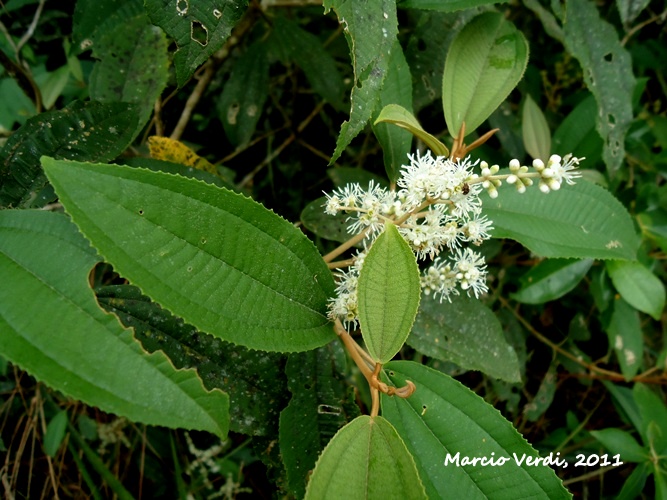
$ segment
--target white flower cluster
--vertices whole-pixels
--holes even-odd
[[[425,294],[450,300],[451,294],[459,294],[459,288],[477,297],[486,292],[486,265],[483,257],[466,245],[479,245],[491,236],[492,222],[481,214],[480,194],[485,188],[494,199],[503,179],[521,192],[533,183],[533,178],[539,178],[539,187],[544,192],[559,189],[563,180],[571,184],[581,174],[574,169],[580,160],[569,155],[563,159],[556,155],[551,156],[546,165],[540,160],[533,161],[533,172],[515,160],[510,161],[510,174],[498,175],[499,165],[490,166],[485,162],[471,162],[469,158],[453,161],[444,157],[434,157],[428,152],[424,155],[409,156],[410,164],[404,165],[397,183],[399,191],[391,191],[371,182],[366,191],[357,184],[352,184],[328,194],[324,212],[334,215],[341,211],[349,215],[349,233],[358,234],[365,231],[365,244],[372,242],[384,229],[386,221],[392,221],[419,258],[434,260],[433,265],[425,271],[420,281]],[[357,255],[348,272],[338,272],[337,296],[331,300],[329,314],[332,319],[340,319],[348,327],[357,323],[357,280],[366,254],[365,250]],[[438,256],[444,249],[448,249],[448,258],[444,259]],[[474,173],[474,169],[479,163],[481,175]]]

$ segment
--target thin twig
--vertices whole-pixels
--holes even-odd
[[[555,351],[590,371],[595,372],[601,376],[597,378],[603,378],[611,380],[622,381],[626,380],[622,374],[601,368],[593,364],[581,359],[560,346],[556,344],[540,333],[524,318],[514,309],[509,305],[508,301],[501,296],[497,296],[502,305],[507,308],[532,335]],[[652,382],[663,383],[667,382],[667,378],[645,377],[635,376],[630,380],[636,382]]]
[[[38,23],[40,17],[46,0],[40,0],[39,4],[35,13],[32,21],[28,29],[21,38],[16,46],[16,51],[17,61],[19,58],[19,53],[21,49],[33,35]]]

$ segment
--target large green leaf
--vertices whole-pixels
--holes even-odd
[[[293,225],[248,198],[193,179],[129,167],[60,161],[44,158],[43,165],[61,201],[82,231],[115,269],[163,306],[200,330],[229,341],[252,348],[271,351],[303,351],[323,345],[335,337],[326,315],[326,304],[334,289],[332,276],[312,243]]]
[[[145,0],[146,10],[153,24],[161,27],[168,35],[174,39],[178,47],[173,60],[176,73],[177,85],[181,87],[186,84],[197,68],[203,63],[223,45],[229,36],[233,27],[243,15],[248,4],[247,0],[167,0]]]
[[[125,326],[134,328],[136,338],[149,353],[161,349],[177,368],[196,368],[207,390],[220,389],[229,394],[230,431],[250,435],[266,435],[276,432],[280,410],[286,402],[286,383],[284,371],[284,355],[247,349],[221,340],[199,331],[172,315],[140,292],[138,288],[131,285],[108,285],[96,289],[98,302],[104,309],[117,315]]]
[[[125,19],[124,23],[116,26],[111,30],[100,35],[93,48],[93,55],[99,59],[90,76],[90,93],[92,98],[101,102],[126,102],[136,104],[139,117],[136,133],[144,126],[153,110],[155,101],[160,95],[167,84],[169,63],[166,37],[160,29],[150,24],[145,13],[141,12],[136,15]]]
[[[515,239],[535,253],[545,257],[611,259],[634,260],[639,242],[630,215],[620,202],[604,189],[589,182],[581,181],[574,185],[569,185],[546,195],[534,187],[521,194],[508,186],[501,188],[498,198],[492,199],[483,194],[483,211],[494,223],[493,237]]]
[[[465,369],[478,370],[488,375],[511,382],[521,382],[518,358],[514,350],[504,337],[501,324],[490,309],[478,300],[464,295],[451,297],[451,302],[441,303],[430,296],[423,296],[411,335],[407,338],[407,343],[419,352],[440,360],[453,362]]]
[[[403,386],[408,379],[416,385],[416,392],[407,399],[382,395],[382,413],[394,426],[414,457],[429,498],[450,499],[492,499],[542,498],[557,499],[570,497],[553,471],[542,463],[537,467],[533,461],[539,455],[499,412],[467,388],[449,376],[413,362],[396,361],[386,365],[388,377],[396,387]],[[497,466],[465,464],[477,456],[493,460],[494,464],[503,463]],[[561,457],[553,453],[553,459]]]
[[[292,394],[292,398],[289,404],[280,414],[280,448],[290,489],[298,499],[304,497],[308,477],[322,450],[339,429],[352,419],[359,415],[359,409],[355,402],[354,389],[344,379],[346,359],[344,350],[339,342],[333,342],[316,350],[290,354],[285,371],[289,381],[289,389]]]
[[[354,72],[354,80],[351,95],[350,119],[343,123],[330,164],[338,158],[349,144],[359,133],[369,120],[380,96],[380,92],[387,73],[390,61],[390,53],[396,39],[398,31],[395,0],[377,0],[370,2],[361,2],[353,0],[324,0],[325,11],[333,8],[342,24],[348,41]]]
[[[400,175],[401,166],[408,162],[408,155],[411,151],[412,139],[411,133],[388,123],[378,123],[377,119],[387,105],[398,105],[411,114],[412,106],[412,82],[410,70],[400,44],[397,40],[392,48],[387,75],[374,111],[371,120],[373,131],[382,147],[385,170],[390,181],[395,183]]]
[[[426,498],[423,486],[417,473],[414,460],[394,428],[382,416],[372,417],[361,415],[339,431],[329,443],[320,457],[307,488],[306,499],[332,499],[343,498],[351,500],[392,500],[421,499]]]
[[[3,285],[0,289],[0,352],[8,359],[40,380],[67,395],[102,409],[143,423],[210,431],[224,438],[228,428],[228,396],[217,389],[208,393],[193,370],[177,370],[162,353],[147,354],[133,337],[131,331],[124,328],[113,315],[104,313],[98,306],[88,283],[88,272],[99,259],[86,241],[66,217],[48,212],[22,211],[1,211],[0,216],[0,272],[3,277]]]
[[[539,304],[558,299],[575,288],[589,270],[593,263],[591,259],[574,260],[570,259],[546,259],[538,264],[520,278],[520,289],[510,296],[516,301],[531,304]]]
[[[269,92],[269,63],[267,57],[265,44],[257,43],[251,47],[236,61],[231,74],[216,105],[226,134],[231,143],[238,147],[245,145],[250,141],[262,114],[263,108]]]
[[[616,29],[609,23],[601,19],[595,3],[589,0],[567,0],[566,7],[568,15],[564,24],[565,46],[572,55],[578,59],[583,69],[584,80],[597,101],[599,111],[597,115],[597,130],[604,140],[603,158],[612,177],[622,164],[625,154],[624,144],[625,136],[633,117],[632,108],[632,96],[635,85],[630,54],[620,43]]]
[[[648,269],[638,262],[610,261],[606,263],[606,268],[614,285],[625,301],[637,309],[650,315],[658,321],[665,306],[666,295],[664,285],[659,278]]]
[[[500,12],[486,12],[475,18],[463,28],[452,43],[446,60],[443,78],[443,105],[445,117],[450,134],[457,135],[464,121],[466,125],[466,135],[474,131],[502,102],[517,84],[523,75],[528,61],[528,44],[524,36]]]
[[[110,161],[120,154],[130,144],[137,126],[137,113],[132,105],[123,103],[102,104],[94,101],[85,103],[75,101],[63,110],[43,113],[30,119],[15,133],[9,139],[0,153],[0,206],[7,207],[18,206],[23,207],[42,206],[52,200],[53,192],[43,193],[47,180],[42,171],[39,160],[42,155],[85,161]]]
[[[365,343],[370,354],[377,362],[384,363],[390,360],[401,348],[409,334],[417,312],[421,290],[419,271],[414,254],[394,224],[387,223],[384,231],[375,241],[366,255],[359,277],[357,293],[358,299],[359,321]]]

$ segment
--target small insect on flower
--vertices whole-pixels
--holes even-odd
[[[462,185],[462,194],[467,195],[468,195],[470,191],[470,187],[467,182]]]

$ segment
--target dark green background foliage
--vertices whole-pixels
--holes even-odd
[[[494,127],[500,130],[472,156],[505,167],[513,157],[528,165],[537,150],[583,157],[584,179],[546,196],[534,191],[521,196],[502,188],[498,200],[485,199],[485,212],[495,223],[494,239],[480,247],[489,264],[489,294],[478,301],[461,296],[450,302],[422,301],[414,327],[386,379],[398,384],[411,377],[448,387],[457,397],[426,390],[413,400],[383,399],[383,416],[396,427],[416,457],[422,447],[437,457],[450,444],[409,432],[425,422],[439,430],[440,420],[416,419],[417,413],[467,405],[487,417],[471,390],[496,408],[543,455],[559,452],[571,465],[554,469],[571,493],[589,498],[667,498],[666,318],[664,312],[665,257],[667,253],[667,61],[664,1],[639,0],[493,3],[485,0],[442,0],[282,2],[195,0],[80,0],[76,2],[0,1],[0,267],[17,281],[0,290],[0,451],[7,452],[2,483],[18,497],[208,498],[213,495],[302,497],[319,453],[340,428],[371,408],[368,386],[329,328],[322,306],[334,287],[319,257],[347,239],[345,218],[322,215],[322,193],[350,182],[392,184],[410,152],[424,145],[390,123],[373,124],[383,107],[392,103],[414,112],[423,129],[450,146],[458,130],[448,130],[444,114],[458,101],[449,94],[451,80],[468,86],[459,66],[445,69],[445,59],[456,34],[481,12],[499,12],[526,37],[531,58],[520,82],[499,107],[465,139],[468,144]],[[280,248],[292,272],[306,267],[315,277],[307,283],[289,275],[293,296],[270,289],[268,305],[309,309],[305,322],[240,321],[224,318],[255,307],[226,290],[186,289],[175,274],[159,298],[127,282],[123,258],[141,253],[154,232],[134,224],[143,210],[126,212],[128,241],[116,243],[115,254],[97,256],[65,216],[29,210],[62,211],[55,189],[84,234],[92,240],[118,221],[92,210],[111,210],[119,199],[94,197],[108,188],[140,205],[143,191],[114,180],[103,167],[81,206],[69,210],[70,190],[82,189],[94,169],[57,160],[128,165],[120,177],[180,187],[178,174],[235,190],[224,207],[183,203],[170,196],[150,221],[200,228],[206,212],[228,224],[214,243],[223,249],[230,238],[256,241],[214,265],[243,269],[240,285],[271,280],[281,266],[257,267],[249,255]],[[146,380],[133,380],[134,372],[122,374],[130,387],[181,387],[198,420],[191,432],[124,420],[68,397],[71,379],[44,385],[13,334],[35,323],[34,334],[57,353],[82,353],[82,373],[106,375],[94,360],[119,355],[117,367],[135,366],[133,356],[146,361]],[[146,139],[154,134],[181,140],[212,166],[206,171],[150,157]],[[48,330],[94,318],[90,337],[104,330],[114,342],[88,346],[82,329],[52,345]],[[83,294],[87,308],[64,318],[48,302],[51,292],[70,298]],[[573,467],[577,454],[621,454],[621,467]],[[134,421],[178,427],[178,420],[150,420],[151,410],[138,401]],[[493,440],[524,441],[505,421],[494,429]],[[173,315],[191,295],[203,305],[199,316]],[[427,492],[438,492],[438,467],[417,463],[428,475]],[[158,393],[147,405],[170,411],[182,401],[161,401]],[[57,273],[20,274],[30,266],[58,266]],[[195,238],[183,247],[207,252],[206,241]],[[213,186],[187,184],[193,192],[212,193]],[[246,196],[273,210],[248,209]],[[314,330],[304,353],[298,335]],[[228,425],[214,416],[229,413],[229,436],[221,442]],[[284,331],[286,341],[265,337],[274,330]],[[70,173],[49,184],[56,167]],[[123,405],[110,393],[110,411]],[[473,421],[450,417],[461,429]],[[470,486],[468,474],[461,474],[457,484]],[[79,267],[67,251],[82,255]],[[554,497],[564,494],[560,486],[549,490]],[[75,399],[92,402],[85,392]]]

